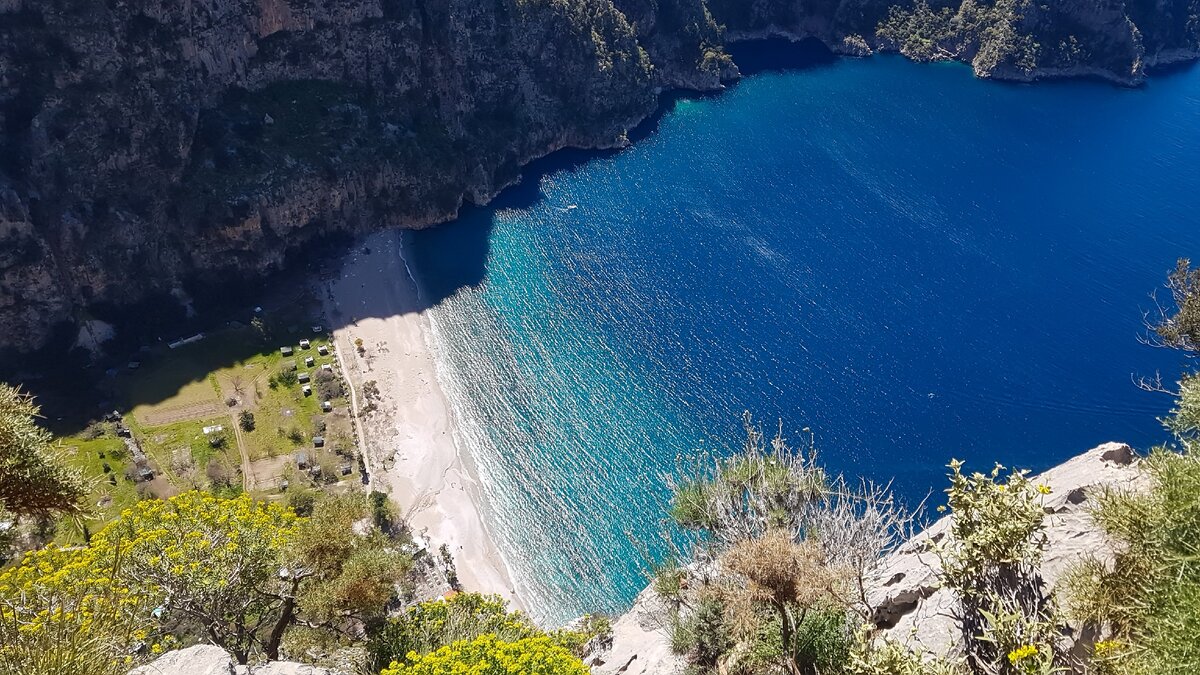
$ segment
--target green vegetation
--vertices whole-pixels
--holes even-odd
[[[525,638],[510,642],[501,640],[492,635],[483,635],[472,640],[456,642],[430,653],[419,656],[410,663],[397,663],[382,671],[380,675],[447,675],[461,673],[475,675],[587,675],[590,671],[577,657],[545,636]]]
[[[725,457],[704,456],[682,470],[674,482],[670,515],[678,525],[697,534],[689,551],[680,555],[689,565],[667,564],[656,575],[655,586],[673,605],[668,618],[673,649],[686,657],[693,673],[830,673],[843,666],[848,659],[856,626],[873,613],[862,590],[882,557],[906,538],[912,515],[895,505],[887,491],[868,484],[855,487],[838,477],[830,477],[815,463],[811,435],[804,451],[796,451],[778,434],[769,443],[747,416],[745,421],[746,441],[741,452]]]
[[[35,422],[39,409],[29,397],[6,385],[0,383],[0,505],[18,516],[74,512],[79,511],[79,503],[85,492],[85,486],[78,471],[67,467],[63,461],[61,449],[56,446],[50,433],[38,427]]]
[[[691,673],[765,674],[928,675],[953,674],[1025,675],[1057,673],[1067,663],[1058,646],[1062,622],[1038,572],[1045,539],[1042,497],[1049,488],[1032,485],[1023,471],[1003,475],[999,465],[989,474],[963,475],[960,462],[951,462],[946,508],[953,514],[947,535],[935,544],[940,585],[953,591],[958,600],[955,615],[965,653],[949,660],[924,660],[901,645],[878,638],[868,586],[881,560],[908,536],[914,515],[896,505],[888,490],[866,484],[857,487],[828,474],[815,463],[811,435],[804,451],[796,451],[778,433],[769,443],[747,417],[743,450],[726,457],[704,456],[673,481],[672,520],[698,535],[684,557],[688,564],[669,563],[660,568],[653,586],[670,605],[667,617],[672,648],[686,658]]]
[[[947,490],[949,510],[953,513],[949,537],[936,548],[941,562],[940,582],[959,598],[958,621],[966,651],[966,662],[972,672],[1023,675],[1059,672],[1067,663],[1057,643],[1063,626],[1039,572],[1045,540],[1045,516],[1041,496],[1050,493],[1045,485],[1033,486],[1023,472],[1013,472],[1001,481],[1003,467],[997,464],[989,474],[962,475],[962,462],[951,462],[950,486]]]
[[[997,0],[993,3],[963,2],[955,12],[949,7],[932,8],[925,0],[919,0],[910,8],[899,5],[891,5],[887,17],[876,27],[876,35],[887,46],[915,60],[926,61],[957,58],[961,55],[969,55],[976,73],[985,76],[993,74],[998,68],[1007,67],[1018,73],[1031,74],[1039,65],[1041,49],[1034,36],[1022,30],[1029,3],[1024,0]]]
[[[122,675],[128,670],[129,656],[147,637],[154,603],[152,596],[119,580],[123,571],[120,558],[100,548],[62,549],[50,546],[23,557],[17,565],[0,572],[0,672],[24,675]]]
[[[1114,562],[1088,559],[1074,572],[1072,608],[1077,617],[1099,627],[1101,634],[1095,646],[1095,659],[1100,672],[1127,675],[1161,675],[1200,672],[1200,656],[1195,637],[1200,631],[1200,416],[1200,381],[1196,372],[1185,372],[1176,391],[1176,406],[1163,422],[1175,435],[1178,448],[1157,448],[1143,462],[1143,471],[1149,482],[1148,489],[1139,491],[1110,491],[1104,494],[1094,515],[1096,522],[1118,545]],[[1151,340],[1163,346],[1181,349],[1193,356],[1200,353],[1200,270],[1192,270],[1188,260],[1181,260],[1167,280],[1174,304],[1153,319]]]
[[[545,632],[520,612],[509,612],[502,598],[474,593],[456,593],[447,599],[421,603],[410,608],[401,616],[391,619],[373,634],[368,644],[369,665],[373,671],[389,666],[394,673],[423,673],[436,664],[450,664],[476,653],[475,647],[465,648],[482,640],[526,647],[538,645],[553,646],[551,663],[579,663],[577,656],[590,639],[610,633],[610,627],[606,619],[588,618],[580,629]],[[539,670],[517,670],[520,674],[544,672]],[[558,651],[571,659],[559,658]]]
[[[383,533],[356,529],[354,525],[369,515],[370,507],[361,492],[318,500],[309,519],[298,517],[290,509],[242,496],[226,500],[198,492],[187,492],[168,500],[143,500],[93,538],[87,547],[66,550],[50,547],[26,555],[17,566],[0,575],[0,657],[20,666],[4,672],[59,673],[60,664],[103,664],[133,652],[134,642],[146,640],[150,633],[200,637],[223,647],[244,664],[255,653],[277,660],[285,635],[298,623],[324,632],[333,643],[353,635],[362,625],[380,620],[411,568],[411,558]],[[62,640],[58,648],[46,651],[45,642]],[[150,613],[153,607],[161,607],[161,615]]]

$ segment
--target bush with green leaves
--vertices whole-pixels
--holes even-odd
[[[447,598],[420,603],[407,609],[402,615],[392,618],[372,633],[368,642],[368,664],[374,671],[387,666],[416,667],[424,656],[455,644],[469,643],[486,635],[505,643],[515,644],[530,639],[545,639],[570,653],[580,651],[591,638],[612,629],[605,621],[588,622],[579,630],[559,630],[546,633],[520,611],[509,611],[506,602],[498,596],[473,593],[456,593]],[[396,672],[425,672],[420,670]]]
[[[1140,463],[1141,472],[1149,484],[1138,490],[1109,490],[1101,495],[1092,517],[1115,544],[1114,560],[1085,559],[1070,576],[1071,609],[1078,619],[1092,624],[1100,632],[1093,658],[1096,672],[1126,675],[1170,675],[1200,672],[1200,650],[1195,636],[1200,635],[1200,375],[1191,371],[1183,373],[1174,394],[1175,406],[1162,423],[1175,435],[1176,448],[1159,447]],[[1188,259],[1180,259],[1165,282],[1172,302],[1146,318],[1149,329],[1147,343],[1180,350],[1193,357],[1200,355],[1200,269],[1192,269]],[[1149,388],[1169,392],[1157,377]]]
[[[458,641],[424,654],[415,654],[404,662],[396,662],[381,671],[381,675],[587,675],[589,671],[579,658],[546,636],[527,637],[515,640],[503,640],[492,634],[485,634],[473,639]]]
[[[1043,496],[1051,491],[1044,485],[1034,485],[1023,470],[1004,474],[1005,468],[998,464],[988,473],[963,474],[962,461],[951,461],[950,487],[946,490],[951,517],[949,535],[936,548],[941,564],[939,582],[956,593],[958,601],[957,620],[961,633],[968,667],[977,674],[1030,675],[1055,672],[1066,663],[1059,643],[1062,621],[1040,575],[1040,565],[1046,542]]]

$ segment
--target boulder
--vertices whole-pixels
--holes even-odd
[[[128,675],[235,675],[235,664],[231,655],[219,647],[208,645],[198,645],[184,649],[168,652],[153,662],[132,670]]]
[[[1144,485],[1135,453],[1127,444],[1106,443],[1032,478],[1034,484],[1046,484],[1052,490],[1045,500],[1047,545],[1043,557],[1041,573],[1049,591],[1053,591],[1071,567],[1087,554],[1106,562],[1113,558],[1112,544],[1095,525],[1089,513],[1103,489],[1136,489]],[[960,648],[957,626],[952,616],[957,602],[952,592],[939,587],[937,579],[941,566],[931,547],[948,533],[952,516],[945,516],[887,558],[877,575],[877,584],[870,596],[871,604],[877,608],[876,623],[886,628],[883,635],[908,645],[913,650],[933,654],[947,654]]]
[[[153,662],[130,671],[129,675],[343,675],[334,671],[301,663],[278,661],[248,666],[236,665],[232,656],[222,648],[210,645],[198,645],[184,649],[168,652]]]

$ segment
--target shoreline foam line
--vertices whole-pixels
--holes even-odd
[[[368,400],[358,399],[358,405],[369,410],[357,418],[364,438],[363,453],[371,472],[371,486],[390,495],[415,533],[426,540],[434,555],[444,543],[452,554],[463,589],[501,595],[516,607],[522,608],[508,564],[487,527],[487,509],[474,463],[459,441],[453,410],[440,384],[430,333],[429,318],[417,284],[402,254],[399,232],[387,231],[371,235],[364,242],[371,254],[357,248],[347,253],[339,279],[324,283],[326,311],[334,327],[334,340],[344,359],[343,371],[356,392],[364,392],[363,384],[374,380],[378,395]],[[365,353],[361,355],[355,346],[361,338]]]

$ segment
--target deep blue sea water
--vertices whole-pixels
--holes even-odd
[[[624,151],[552,171],[490,208],[475,209],[447,226],[409,236],[406,254],[427,294],[442,299],[432,313],[444,382],[484,481],[496,531],[526,600],[549,623],[589,611],[621,611],[645,584],[646,561],[662,555],[661,515],[667,496],[660,476],[697,447],[737,446],[743,409],[791,433],[811,427],[824,462],[834,470],[888,481],[913,502],[944,487],[944,464],[955,456],[982,470],[994,462],[1041,470],[1105,440],[1124,440],[1144,448],[1165,438],[1155,418],[1169,407],[1168,398],[1136,389],[1132,374],[1179,373],[1180,356],[1139,344],[1143,311],[1178,256],[1200,256],[1200,68],[1162,75],[1136,91],[1088,81],[1020,86],[975,80],[965,66],[912,64],[898,58],[878,57],[754,75],[719,96],[675,102],[650,134]]]

